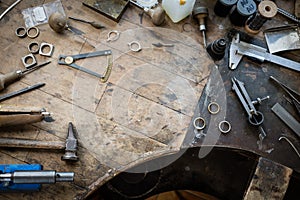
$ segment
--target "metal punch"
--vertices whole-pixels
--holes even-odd
[[[111,56],[112,52],[111,50],[105,50],[101,51],[98,51],[90,53],[79,54],[75,55],[60,55],[59,57],[58,64],[62,65],[66,65],[78,70],[82,71],[86,73],[97,77],[101,79],[101,82],[106,82],[111,70],[112,64],[112,60],[110,54]],[[96,57],[99,56],[109,56],[108,60],[108,64],[105,75],[102,75],[88,69],[80,66],[75,63],[76,60],[88,58],[92,57]]]

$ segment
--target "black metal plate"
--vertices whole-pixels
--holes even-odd
[[[113,20],[117,22],[118,22],[125,11],[129,3],[129,0],[125,1],[127,0],[85,0],[82,4],[96,11]]]

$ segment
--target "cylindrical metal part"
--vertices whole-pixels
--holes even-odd
[[[216,15],[222,17],[226,17],[229,13],[232,8],[237,2],[239,0],[218,0],[215,5],[214,7],[214,11]]]
[[[277,13],[277,6],[274,2],[267,0],[259,3],[257,12],[256,13],[256,14],[251,16],[246,22],[245,28],[247,32],[254,34],[257,34],[266,21],[273,18]]]
[[[222,39],[219,39],[208,45],[206,49],[208,53],[214,61],[216,61],[220,60],[224,57],[226,48],[226,43],[225,39],[221,38]]]
[[[64,172],[48,171],[44,170],[42,171],[19,171],[13,172],[12,177],[11,176],[12,180],[13,183],[26,184],[49,184],[57,182],[72,182],[74,179],[74,173],[72,172]]]
[[[231,23],[237,26],[244,26],[248,18],[256,12],[257,8],[257,7],[254,1],[252,0],[238,0],[238,1],[235,7],[232,11],[229,16]]]

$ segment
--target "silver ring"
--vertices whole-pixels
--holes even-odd
[[[39,34],[39,29],[36,27],[31,27],[29,28],[28,28],[26,32],[28,37],[32,39],[37,37]],[[30,31],[33,30],[34,30],[35,34],[32,34],[31,36]]]
[[[18,37],[22,38],[26,37],[27,31],[26,33],[26,28],[24,27],[18,27],[15,32],[15,33]]]
[[[198,117],[194,119],[193,124],[195,129],[200,130],[204,129],[206,125],[205,122],[204,118],[200,117]],[[200,126],[197,125],[197,123],[199,120]],[[202,123],[202,127],[201,125]]]
[[[136,52],[141,51],[142,48],[141,47],[140,43],[136,41],[131,41],[133,42],[128,43],[128,45],[131,51],[132,51]],[[134,48],[134,46],[137,46],[137,48]]]
[[[211,102],[208,106],[208,109],[209,113],[213,114],[217,114],[220,110],[220,108],[219,104],[215,102]],[[215,106],[216,108],[216,110],[213,110],[212,107]]]
[[[120,34],[121,33],[115,30],[111,31],[110,31],[107,36],[107,42],[113,41],[117,41],[115,40],[119,39]]]
[[[219,123],[219,128],[220,132],[225,134],[229,132],[231,129],[231,125],[228,121],[224,120]],[[222,126],[224,124],[228,126],[227,130],[224,130]]]
[[[32,52],[30,53],[35,54],[39,52],[39,44],[37,42],[33,42],[29,44],[28,47],[29,52]]]

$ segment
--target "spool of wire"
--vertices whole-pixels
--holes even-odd
[[[248,33],[255,34],[257,34],[266,21],[272,19],[277,13],[277,6],[274,2],[267,0],[260,2],[258,6],[258,9],[255,15],[251,16],[246,22],[245,29]]]
[[[236,4],[238,0],[218,0],[215,5],[214,7],[214,11],[216,15],[222,17],[226,17],[229,13],[232,7]]]
[[[245,26],[245,23],[249,17],[255,13],[257,9],[256,3],[252,0],[238,0],[238,1],[235,7],[232,11],[229,16],[231,23],[237,26]]]

